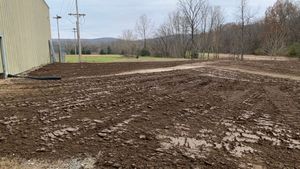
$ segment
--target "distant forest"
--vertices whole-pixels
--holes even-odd
[[[211,6],[207,0],[179,0],[177,10],[169,14],[168,19],[161,25],[157,26],[146,14],[139,17],[135,28],[131,30],[124,30],[118,39],[110,38],[106,38],[82,41],[83,51],[84,54],[121,54],[131,56],[142,55],[149,55],[165,57],[198,57],[202,54],[207,53],[211,53],[217,57],[219,53],[230,53],[239,56],[242,60],[244,54],[248,54],[278,56],[276,55],[287,56],[300,57],[300,6],[299,1],[283,0],[279,0],[265,11],[265,17],[257,20],[254,11],[249,6],[246,0],[241,0],[236,9],[236,23],[224,23],[225,18],[221,6]],[[63,48],[67,54],[75,54],[75,40],[63,40]],[[54,40],[56,47],[58,41]]]

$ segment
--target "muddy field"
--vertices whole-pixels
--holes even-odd
[[[300,66],[299,61],[251,61],[248,60],[244,61],[224,61],[215,63],[214,65],[221,66],[229,66],[235,68],[240,68],[248,70],[261,71],[267,72],[278,73],[289,75],[293,75],[300,76]]]
[[[65,78],[60,81],[39,81],[20,79],[12,79],[0,82],[0,158],[0,168],[9,168],[13,165],[22,168],[154,168],[284,168],[300,168],[300,81],[288,79],[299,75],[300,63],[268,61],[249,61],[242,63],[231,61],[212,62],[194,63],[194,69],[185,65],[185,69],[162,72],[145,73],[121,75],[111,75],[140,69],[176,66],[187,63],[178,62],[154,63],[140,63],[136,66],[131,63],[100,64],[83,64],[82,70],[79,65],[69,64],[48,66],[32,73],[32,75],[60,75]],[[239,71],[225,70],[225,66],[247,70],[280,74],[287,78],[276,78]],[[266,63],[269,67],[259,66]]]
[[[37,76],[47,76],[52,75],[57,76],[61,76],[65,78],[75,77],[90,76],[98,76],[115,74],[136,70],[144,69],[148,69],[163,68],[176,66],[185,64],[196,63],[200,61],[172,61],[170,62],[132,62],[124,63],[120,62],[112,63],[84,63],[80,65],[78,64],[66,63],[68,64],[52,64],[44,67],[36,71],[31,72],[30,75]]]

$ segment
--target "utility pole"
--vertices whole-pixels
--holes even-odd
[[[76,16],[77,21],[76,21],[77,37],[78,45],[79,57],[79,61],[81,64],[82,50],[81,44],[80,31],[80,17],[83,16],[84,18],[85,14],[81,14],[79,13],[78,0],[75,0],[76,4],[76,13],[74,14],[70,13],[69,15],[74,16]]]
[[[76,35],[77,31],[76,28],[73,28],[74,37],[75,43],[75,55],[77,55],[77,44],[78,46],[77,41]]]
[[[55,15],[57,16],[53,18],[57,20],[57,24],[58,36],[58,46],[59,50],[58,48],[59,52],[59,60],[60,64],[62,61],[61,46],[60,33],[59,24],[59,20],[63,18],[62,17],[57,15]]]

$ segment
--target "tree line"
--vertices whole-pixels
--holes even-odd
[[[236,22],[232,23],[225,23],[225,20],[222,8],[219,6],[211,6],[207,0],[179,0],[177,10],[169,14],[168,19],[155,30],[153,30],[152,21],[145,14],[138,19],[136,29],[124,31],[121,37],[123,40],[123,47],[126,52],[131,55],[135,55],[138,49],[150,50],[151,55],[169,57],[201,57],[202,55],[218,57],[220,53],[230,53],[243,60],[243,54],[271,55],[270,56],[280,55],[300,56],[300,6],[296,1],[284,0],[278,0],[265,11],[265,17],[261,19],[255,19],[255,15],[248,4],[248,0],[240,0],[239,4],[236,8]],[[141,39],[144,43],[135,43],[137,38]]]
[[[124,30],[117,41],[99,45],[82,45],[93,53],[98,53],[103,54],[108,47],[111,54],[121,54],[129,56],[144,56],[149,55],[165,57],[183,57],[188,58],[211,57],[218,58],[220,53],[229,53],[242,60],[245,53],[246,54],[267,55],[272,56],[280,55],[300,57],[300,7],[299,2],[288,0],[278,0],[265,11],[265,16],[259,19],[255,18],[255,14],[248,4],[248,0],[240,0],[236,8],[235,15],[236,22],[226,23],[222,7],[209,5],[208,0],[178,0],[178,8],[173,12],[169,14],[165,22],[157,27],[151,19],[146,15],[140,16],[137,20],[135,28],[128,30]]]

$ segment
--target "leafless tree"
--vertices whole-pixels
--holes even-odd
[[[169,20],[172,28],[172,34],[175,35],[174,38],[175,39],[172,51],[173,55],[177,57],[185,57],[189,47],[190,42],[188,32],[189,27],[188,23],[179,11],[173,13],[169,16]]]
[[[73,44],[66,41],[63,41],[62,46],[62,47],[67,54],[71,54],[71,51],[74,50],[74,45]]]
[[[157,31],[156,35],[157,37],[157,46],[156,46],[161,56],[169,57],[171,54],[170,48],[172,44],[171,39],[173,39],[174,34],[172,32],[172,28],[169,22],[162,24]]]
[[[217,14],[216,12],[218,12],[212,7],[210,7],[209,10],[209,19],[208,23],[209,25],[208,32],[206,37],[207,48],[206,52],[208,53],[208,59],[210,59],[210,53],[211,53],[213,49],[212,50],[213,45],[212,43],[214,31]]]
[[[178,57],[185,57],[186,53],[187,53],[190,42],[189,35],[188,27],[189,27],[184,16],[183,17],[179,11],[175,11],[169,15],[168,19],[165,23],[160,26],[156,33],[156,43],[155,48],[159,55],[165,56]]]
[[[286,48],[286,46],[285,41],[287,37],[286,33],[280,31],[273,34],[270,34],[270,33],[266,35],[266,39],[267,39],[264,44],[263,52],[268,55],[273,56],[279,55],[283,54]]]
[[[204,54],[207,53],[208,57],[209,60],[210,58],[210,53],[214,52],[216,57],[217,56],[218,56],[219,46],[221,34],[221,29],[224,22],[224,18],[220,7],[218,6],[211,7],[209,6],[206,14],[203,14],[203,18],[207,18],[202,23],[202,25],[206,25],[208,26],[203,26],[203,29],[200,31],[202,32],[200,38],[202,38],[203,39],[201,45],[202,43],[202,48],[204,49],[202,53]]]
[[[153,28],[153,24],[151,20],[152,19],[149,19],[147,15],[141,15],[138,20],[136,24],[136,30],[140,37],[141,38],[143,39],[143,48],[146,49],[147,49],[147,40],[150,36],[152,32]]]
[[[197,49],[195,49],[197,46],[195,39],[196,39],[195,36],[198,30],[201,23],[202,20],[203,22],[202,14],[204,7],[207,2],[206,0],[179,0],[179,8],[180,10],[183,14],[189,26],[191,37],[191,46],[192,56],[193,58],[196,54],[197,56]]]
[[[299,27],[296,25],[300,23],[299,17],[300,19],[300,11],[299,7],[295,4],[288,0],[278,0],[274,5],[267,10],[265,20],[265,37],[264,41],[263,50],[265,54],[273,56],[276,55],[281,55],[285,53],[287,46],[293,43],[298,41],[300,37],[299,34]]]
[[[123,53],[126,55],[130,55],[132,56],[136,54],[137,48],[136,40],[137,40],[136,36],[133,32],[132,30],[124,30],[121,37],[119,37],[123,40],[122,41],[120,45],[122,46]]]
[[[221,8],[220,6],[215,6],[213,9],[213,16],[214,20],[213,29],[213,40],[212,42],[213,50],[212,50],[215,54],[215,58],[219,58],[220,46],[221,38],[221,34],[224,22],[224,17],[222,13]]]
[[[252,19],[254,18],[254,14],[251,14],[250,8],[248,4],[248,0],[241,0],[238,9],[239,9],[238,20],[240,27],[240,38],[241,43],[240,50],[240,54],[241,60],[244,60],[245,44],[245,26],[249,24],[251,20]]]

